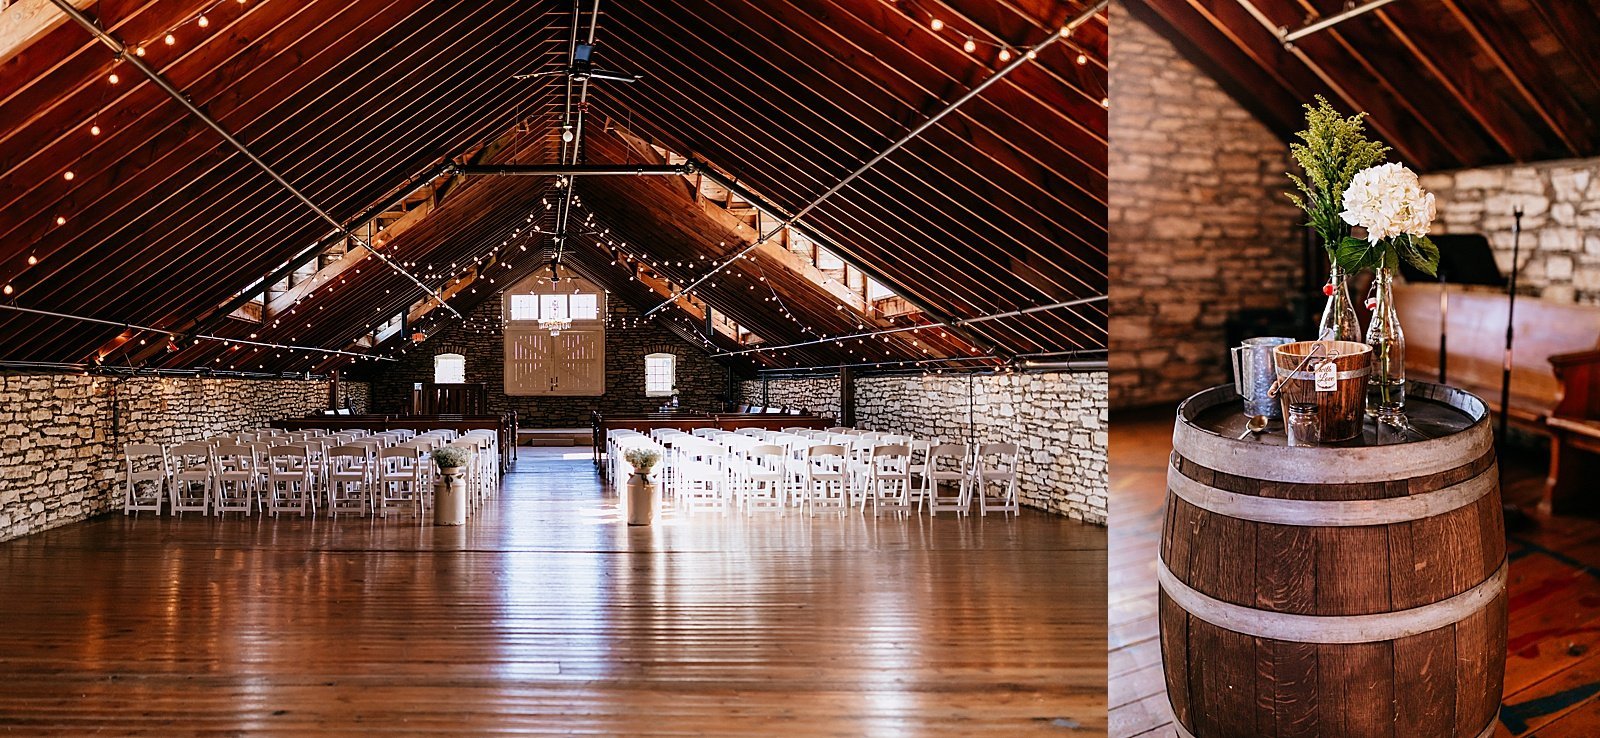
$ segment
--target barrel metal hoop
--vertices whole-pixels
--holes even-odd
[[[1385,525],[1413,521],[1444,514],[1474,503],[1498,488],[1498,464],[1491,464],[1486,470],[1467,480],[1433,491],[1400,497],[1342,501],[1300,500],[1262,497],[1231,492],[1200,483],[1169,465],[1168,488],[1173,494],[1194,506],[1219,515],[1261,523],[1313,527],[1339,527]]]
[[[1172,573],[1164,560],[1157,559],[1158,582],[1162,591],[1189,614],[1218,627],[1246,635],[1290,642],[1326,644],[1347,644],[1391,641],[1427,632],[1456,623],[1485,607],[1505,591],[1507,567],[1504,561],[1494,574],[1471,589],[1440,601],[1410,609],[1384,613],[1330,616],[1283,613],[1250,608],[1221,601],[1192,588]]]
[[[1338,371],[1335,376],[1337,380],[1348,380],[1368,376],[1371,371],[1371,366],[1364,366],[1357,369]],[[1314,371],[1302,371],[1290,371],[1282,372],[1279,376],[1297,380],[1316,381],[1318,374]]]
[[[1500,710],[1497,710],[1495,714],[1480,733],[1475,736],[1475,738],[1490,738],[1495,734],[1495,729],[1499,721]],[[1189,731],[1174,717],[1172,724],[1180,738],[1197,738],[1194,734]]]
[[[1200,429],[1179,418],[1174,429],[1173,447],[1179,455],[1201,466],[1231,475],[1284,483],[1345,484],[1382,482],[1426,476],[1450,470],[1462,465],[1462,460],[1478,459],[1492,448],[1493,438],[1486,425],[1478,423],[1465,431],[1433,439],[1404,444],[1364,447],[1286,447],[1239,440]]]

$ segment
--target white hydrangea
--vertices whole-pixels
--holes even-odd
[[[1387,163],[1366,169],[1356,174],[1343,197],[1341,218],[1347,223],[1365,228],[1370,243],[1403,235],[1426,236],[1436,215],[1434,194],[1423,192],[1417,175],[1400,163]]]

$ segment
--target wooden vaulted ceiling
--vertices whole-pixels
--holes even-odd
[[[222,305],[331,231],[328,225],[82,29],[69,23],[50,31],[0,64],[0,274],[9,304],[165,329],[159,333],[0,310],[0,360],[302,372],[338,368],[350,357],[182,339],[187,331],[384,355],[401,349],[403,337],[372,348],[361,342],[373,326],[424,297],[409,279],[369,258],[262,324],[227,318]],[[327,211],[345,223],[418,184],[419,175],[442,163],[555,163],[565,85],[556,77],[514,81],[511,75],[563,66],[574,16],[568,2],[447,3],[422,0],[206,1],[100,0],[85,11],[127,45],[145,44],[146,60]],[[640,162],[639,137],[699,161],[793,213],[922,120],[1000,68],[999,43],[1016,53],[1051,34],[1084,6],[1035,0],[825,0],[672,0],[602,5],[596,65],[644,75],[640,82],[592,84],[583,162]],[[941,319],[969,318],[1105,294],[1105,22],[1103,13],[983,93],[809,214],[803,224],[853,262]],[[381,247],[464,313],[556,256],[547,202],[561,194],[553,177],[458,177],[444,184],[431,213]],[[620,241],[649,262],[649,281],[685,285],[753,240],[750,230],[697,203],[683,177],[579,178],[577,216],[594,218],[560,249],[562,262],[643,309],[666,299],[617,256]],[[1017,355],[1104,349],[1103,301],[951,329],[856,342],[827,342],[737,359],[752,366],[797,366],[934,356]],[[821,289],[757,252],[696,290],[695,297],[777,345],[906,324],[844,310]],[[716,351],[741,349],[673,306],[659,314],[668,327]],[[449,319],[447,310],[412,310],[411,319],[431,328]],[[765,298],[776,290],[793,317],[782,317]],[[768,277],[769,295],[753,290],[752,273]],[[967,35],[983,43],[972,54],[961,48]]]
[[[1600,108],[1600,57],[1594,50],[1600,35],[1600,5],[1590,0],[1397,0],[1284,46],[1277,29],[1297,29],[1348,9],[1342,0],[1129,0],[1128,9],[1158,30],[1276,132],[1287,137],[1304,126],[1300,104],[1321,92],[1342,109],[1368,111],[1372,129],[1394,147],[1397,158],[1422,171],[1600,155],[1600,126],[1592,112]]]

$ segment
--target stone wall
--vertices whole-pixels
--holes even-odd
[[[1483,234],[1489,239],[1502,273],[1509,275],[1511,269],[1513,209],[1519,205],[1525,210],[1520,248],[1523,267],[1519,275],[1519,292],[1558,302],[1600,303],[1600,158],[1460,170],[1424,175],[1422,185],[1436,195],[1439,214],[1433,233]]]
[[[1104,526],[1107,513],[1107,373],[1041,373],[985,375],[957,374],[864,376],[855,380],[856,427],[967,443],[1016,442],[1020,451],[1019,497],[1027,505]],[[810,407],[838,402],[838,378],[767,380],[767,392],[775,396],[780,392],[793,404]],[[742,391],[745,397],[760,397],[763,379],[745,381]]]
[[[741,401],[747,404],[796,408],[815,414],[838,419],[841,415],[840,382],[837,376],[830,377],[765,379],[746,381],[741,384]]]
[[[1289,160],[1286,146],[1154,31],[1122,11],[1112,25],[1109,179],[1109,235],[1111,403],[1117,407],[1152,405],[1179,400],[1198,389],[1227,381],[1224,326],[1241,309],[1281,309],[1300,284],[1302,256],[1298,232],[1299,212],[1284,196]]]
[[[263,425],[273,420],[303,416],[327,406],[328,384],[318,381],[172,378],[137,378],[128,380],[72,375],[0,375],[0,541],[47,529],[121,507],[122,463],[120,449],[127,443],[174,444]],[[364,411],[365,386],[357,382],[344,382],[345,392],[358,411]]]
[[[650,353],[663,352],[677,354],[676,376],[682,409],[711,412],[724,410],[730,381],[729,370],[705,353],[651,320],[641,319],[639,310],[609,299],[605,349],[606,378],[604,395],[576,397],[516,397],[505,395],[503,376],[504,343],[500,298],[486,300],[465,321],[453,323],[406,352],[398,363],[370,370],[363,376],[372,383],[372,404],[376,412],[403,412],[409,409],[414,382],[432,382],[434,355],[457,352],[466,358],[466,381],[486,384],[487,403],[491,412],[517,411],[521,427],[589,427],[593,410],[606,414],[634,414],[657,410],[667,398],[645,396],[644,357]]]

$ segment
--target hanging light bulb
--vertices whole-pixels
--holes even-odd
[[[10,295],[14,293],[14,288],[9,284],[5,284],[2,290],[5,295]]]
[[[938,18],[931,19],[930,25],[931,29],[935,32],[941,31],[944,27],[944,22]]]
[[[1079,65],[1083,65],[1087,64],[1088,60],[1087,56],[1080,53],[1076,58],[1076,60]]]
[[[964,43],[962,49],[968,53],[972,53],[976,51],[976,43],[969,36]]]
[[[100,135],[102,129],[97,125],[92,125],[90,128],[91,135],[96,136]]]
[[[30,266],[35,265],[39,262],[35,255],[30,255],[27,261]]]
[[[64,216],[58,216],[56,219],[56,225],[63,225],[67,222]]]
[[[174,44],[176,39],[174,35],[169,33],[164,36],[164,43],[170,46]]]
[[[113,73],[108,76],[108,82],[114,85],[119,83],[120,79],[118,75]]]
[[[71,170],[64,172],[63,176],[66,181],[70,181],[74,179],[75,175]]]
[[[998,54],[999,61],[1003,63],[1009,61],[1012,55],[1010,51],[1007,49],[1002,48]]]
[[[209,26],[209,19],[203,15],[198,18],[197,25],[202,28],[205,28]]]
[[[146,53],[144,45],[138,45],[135,50],[135,54],[140,57],[144,57]]]
[[[570,127],[564,127],[562,135],[562,140],[565,142],[569,142],[573,141],[574,137],[573,132]]]

